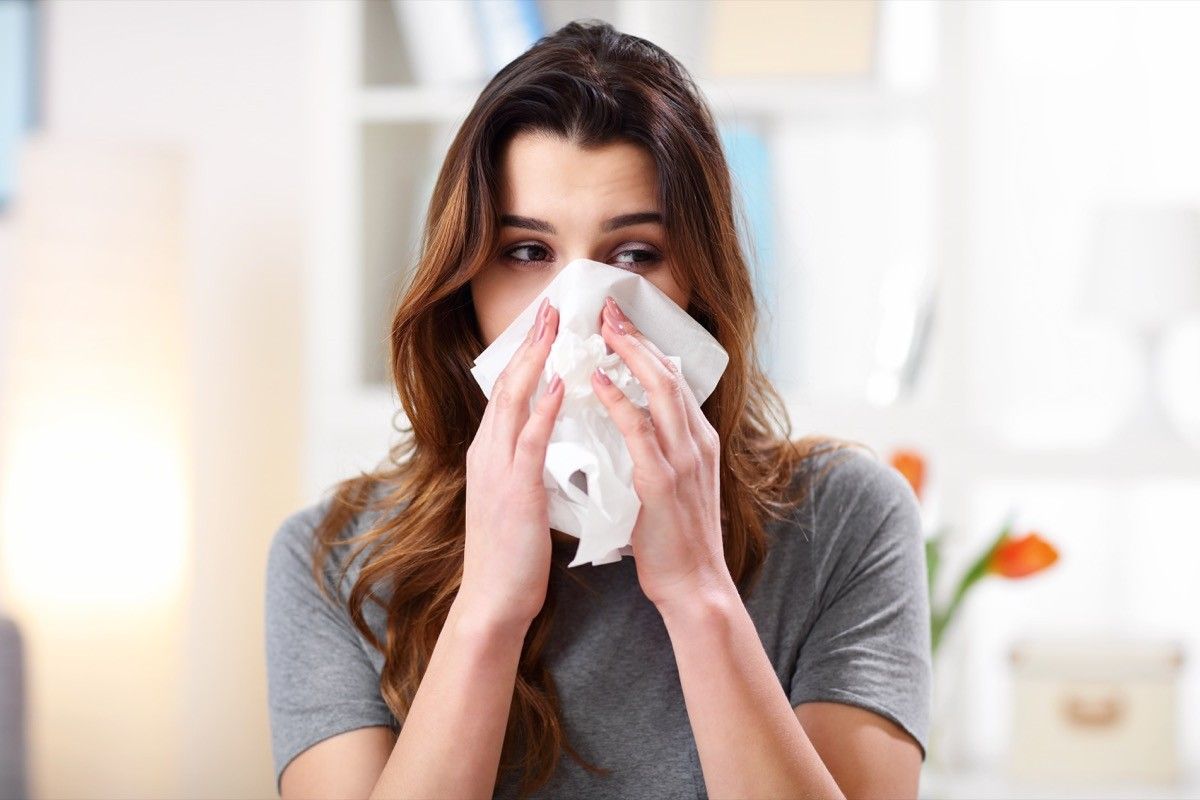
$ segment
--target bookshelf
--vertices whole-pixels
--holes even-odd
[[[914,444],[933,456],[938,502],[930,527],[947,521],[966,553],[999,523],[986,499],[1010,481],[1119,495],[1156,481],[1200,481],[1200,452],[1182,443],[1110,443],[1049,451],[1005,442],[972,398],[969,379],[978,359],[969,334],[973,296],[968,241],[971,167],[972,4],[883,1],[884,16],[908,41],[879,41],[880,66],[912,63],[901,51],[919,48],[933,58],[917,75],[895,67],[889,80],[850,78],[755,80],[715,77],[703,70],[703,14],[686,12],[673,0],[557,0],[545,5],[549,31],[575,18],[598,17],[664,46],[692,69],[719,122],[751,131],[766,143],[774,164],[772,247],[779,285],[772,335],[809,359],[803,363],[781,362],[773,376],[784,394],[796,433],[821,432],[865,441],[882,453],[899,444]],[[313,43],[312,165],[314,186],[306,292],[307,429],[304,472],[306,496],[315,497],[335,481],[376,464],[396,436],[393,425],[398,408],[384,369],[388,317],[406,265],[414,258],[433,171],[482,84],[456,87],[420,86],[408,68],[391,2],[308,3]],[[876,342],[836,314],[870,318],[881,295],[896,292],[896,277],[936,275],[935,331],[913,393],[887,404],[847,392],[865,376],[819,361],[823,341],[866,365]],[[805,277],[814,270],[847,271],[843,293],[822,298],[832,316],[813,308],[797,314],[788,304],[812,291]],[[980,642],[971,655],[972,674],[981,673],[986,652],[998,648],[999,634]],[[807,225],[835,230],[830,243],[816,247],[796,231]],[[1115,523],[1096,534],[1117,560],[1122,552]],[[808,330],[782,330],[781,318],[815,317]],[[972,757],[970,746],[947,750],[947,763],[964,763]],[[964,715],[947,738],[970,740]],[[842,184],[855,181],[873,190],[849,197]],[[854,272],[856,265],[879,262],[876,271]],[[857,220],[860,205],[876,216]],[[829,385],[833,392],[813,392],[813,385]],[[859,240],[880,238],[874,250]],[[899,8],[913,17],[894,17]]]
[[[1017,475],[1086,480],[1156,474],[1189,478],[1200,476],[1200,453],[1190,446],[1119,443],[1052,452],[1007,444],[973,410],[966,377],[975,358],[966,335],[970,298],[965,236],[970,166],[966,138],[968,10],[960,4],[881,3],[883,25],[906,32],[909,42],[881,40],[875,76],[783,80],[713,77],[687,60],[702,63],[702,24],[678,24],[680,7],[668,0],[558,0],[544,5],[548,30],[575,18],[598,17],[665,46],[691,68],[720,123],[753,131],[770,147],[780,172],[805,168],[833,153],[820,138],[825,130],[855,142],[878,168],[907,154],[890,147],[886,132],[898,130],[920,145],[914,163],[880,181],[879,188],[907,202],[910,184],[930,186],[928,196],[912,195],[924,210],[905,231],[888,233],[886,212],[879,216],[886,247],[907,248],[909,265],[937,276],[936,331],[912,394],[886,404],[847,394],[820,395],[809,390],[804,371],[789,362],[774,373],[797,428],[858,438],[880,448],[915,442],[936,456],[946,519],[972,521],[971,491],[980,481]],[[312,495],[357,468],[370,467],[385,451],[397,406],[386,376],[386,331],[404,266],[415,258],[422,216],[442,154],[483,84],[445,87],[414,84],[391,2],[357,0],[311,6],[314,46],[314,166],[320,191],[314,204],[308,289],[309,443],[305,489]],[[829,166],[817,190],[797,189],[798,180],[779,179],[772,190],[777,212],[772,243],[780,286],[776,318],[793,316],[786,304],[806,291],[804,273],[871,259],[871,251],[843,257],[832,251],[803,253],[789,234],[797,218],[836,203],[841,173]],[[855,306],[866,317],[889,276],[880,272],[869,276],[879,291],[829,297],[833,310]],[[918,45],[932,51],[931,64],[915,77],[887,64]],[[861,355],[872,342],[847,342],[857,326],[832,331],[842,348]],[[791,346],[812,332],[772,328],[771,335]],[[933,10],[912,19],[895,17],[897,7]]]
[[[311,11],[315,50],[314,155],[321,192],[314,207],[313,258],[308,285],[308,363],[312,377],[309,441],[313,443],[306,471],[306,491],[315,492],[351,470],[374,463],[392,437],[391,424],[397,406],[386,375],[386,334],[391,308],[404,277],[402,268],[415,259],[422,221],[435,170],[453,134],[482,87],[483,82],[443,86],[417,83],[393,3],[380,0],[356,0],[347,3],[315,4]],[[706,4],[681,5],[673,0],[557,0],[538,4],[548,31],[572,19],[597,17],[660,44],[682,59],[694,75],[724,130],[752,133],[770,148],[791,132],[813,130],[832,123],[868,130],[905,123],[933,141],[939,108],[936,82],[890,84],[876,75],[762,79],[710,76],[703,66]],[[773,234],[770,247],[780,264],[792,256],[787,246]],[[792,340],[785,331],[773,336]]]

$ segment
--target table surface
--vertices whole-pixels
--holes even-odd
[[[928,767],[922,770],[919,797],[925,800],[1026,800],[1072,800],[1076,799],[1099,800],[1137,798],[1141,800],[1194,800],[1200,797],[1200,769],[1193,767],[1184,770],[1179,780],[1171,783],[1100,781],[1088,782],[1046,779],[1037,781],[1018,778],[1008,774],[1001,768],[978,768],[949,771]]]

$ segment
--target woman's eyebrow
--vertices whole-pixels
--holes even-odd
[[[663,220],[661,213],[651,211],[643,211],[616,216],[603,222],[601,228],[603,232],[610,232],[619,228],[645,223],[657,223],[662,224]],[[543,220],[522,216],[505,214],[500,217],[501,225],[521,228],[549,234],[556,235],[557,231],[551,224]]]

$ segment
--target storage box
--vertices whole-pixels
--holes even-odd
[[[1115,639],[1023,640],[1010,649],[1014,696],[1009,770],[1019,779],[1060,779],[1084,782],[1112,780],[1169,781],[1178,780],[1178,676],[1184,657],[1183,647],[1175,642]]]

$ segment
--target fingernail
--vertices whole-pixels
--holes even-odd
[[[547,392],[552,393],[556,391],[562,383],[561,375],[555,373],[548,386]]]
[[[608,295],[606,299],[617,320],[627,322],[629,321],[620,308],[615,299]]]
[[[610,326],[615,329],[618,333],[624,334],[628,333],[631,327],[627,319],[616,305],[615,301],[610,297],[606,297],[605,308],[606,318]]]
[[[547,335],[549,328],[549,324],[548,324],[551,311],[551,307],[548,303],[542,313],[542,320],[538,338],[539,340]]]
[[[548,303],[548,297],[543,297],[538,309],[536,320],[536,327],[533,339],[535,341],[540,340],[545,328],[546,314],[546,310]]]
[[[600,367],[596,367],[594,371],[601,382],[606,385],[611,385],[612,383],[611,379],[607,375]]]

